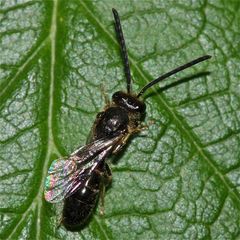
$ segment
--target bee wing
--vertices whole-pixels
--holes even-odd
[[[74,161],[70,159],[65,160],[63,159],[58,159],[53,161],[48,171],[48,176],[46,177],[45,184],[45,199],[49,202],[57,202],[63,199],[64,198],[64,194],[65,188],[72,184],[71,183],[78,173],[77,165],[76,161]]]
[[[67,160],[61,158],[53,161],[48,171],[48,174],[45,181],[45,191],[44,193],[46,201],[53,203],[58,202],[71,195],[79,189],[88,179],[92,171],[97,167],[99,162],[107,157],[107,155],[111,153],[111,150],[115,145],[121,138],[123,136],[118,136],[111,139],[103,139],[97,140],[85,146],[80,148],[71,154]]]
[[[65,192],[65,198],[69,197],[70,196],[78,190],[83,187],[84,187],[87,182],[91,176],[92,172],[98,167],[101,162],[105,160],[107,156],[111,153],[111,148],[112,148],[111,146],[109,147],[98,155],[94,160],[91,166],[82,170],[78,175],[77,178],[74,179],[68,187]]]

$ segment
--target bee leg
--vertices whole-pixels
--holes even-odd
[[[137,127],[133,129],[131,129],[131,132],[132,134],[139,133],[148,129],[149,127],[150,126],[154,124],[153,122],[148,122],[150,123],[146,125],[144,124],[145,125],[141,124]]]
[[[105,186],[106,185],[102,184],[100,192],[100,215],[103,216],[104,214],[104,202],[105,190]]]
[[[134,133],[138,133],[148,129],[148,126],[146,125],[142,125],[138,127],[134,130]]]
[[[102,178],[100,190],[100,215],[103,216],[104,214],[104,199],[105,195],[106,187],[109,186],[112,181],[112,175],[111,170],[108,164],[106,162],[105,166],[105,170],[102,176]]]
[[[105,162],[105,166],[104,179],[104,183],[106,187],[110,185],[112,181],[112,172],[108,164],[106,163]]]
[[[57,229],[60,228],[63,222],[63,216],[61,216],[59,220],[58,218],[57,227],[56,226]]]
[[[103,83],[102,85],[101,83],[100,88],[101,92],[104,98],[105,104],[106,106],[110,106],[110,100],[107,94],[106,93]]]
[[[151,126],[155,124],[155,121],[154,120],[150,120],[150,122],[149,120],[147,124],[140,124],[138,128],[137,127],[137,131],[140,131],[138,132],[143,131],[147,129]]]

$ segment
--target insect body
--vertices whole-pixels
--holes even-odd
[[[62,222],[67,229],[72,230],[77,229],[85,224],[91,215],[92,211],[95,207],[100,196],[102,204],[103,202],[105,187],[110,184],[112,175],[110,169],[106,160],[111,154],[115,154],[122,150],[128,139],[133,134],[142,130],[141,123],[145,114],[146,107],[144,102],[139,98],[147,89],[166,78],[178,72],[210,58],[208,55],[198,58],[171,71],[150,82],[135,96],[131,91],[131,77],[127,51],[123,35],[119,17],[117,11],[113,8],[113,13],[115,21],[115,27],[117,35],[121,48],[127,84],[127,92],[117,91],[112,96],[112,101],[106,105],[103,111],[98,114],[94,123],[88,143],[74,152],[66,159],[59,159],[54,161],[51,165],[49,169],[45,184],[45,198],[48,202],[55,203],[64,200],[64,204]]]
[[[82,187],[74,193],[65,199],[63,211],[63,223],[67,229],[73,230],[79,227],[79,225],[83,225],[88,219],[92,211],[96,205],[100,193],[103,194],[104,192],[101,193],[100,191],[111,182],[111,173],[110,169],[108,165],[104,160],[109,152],[107,149],[100,154],[95,161],[94,171],[91,167],[86,169],[85,173],[87,177]]]

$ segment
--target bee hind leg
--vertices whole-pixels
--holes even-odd
[[[106,168],[103,175],[102,174],[102,178],[100,190],[100,215],[103,216],[104,214],[104,200],[106,188],[107,187],[111,184],[112,180],[112,175],[111,170],[107,163],[105,164]]]
[[[62,216],[57,220],[57,224],[56,228],[59,229],[61,226],[63,222],[63,216]]]
[[[104,214],[104,203],[105,189],[106,188],[104,184],[102,184],[100,192],[100,208],[99,212],[102,217]]]

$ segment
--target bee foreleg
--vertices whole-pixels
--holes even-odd
[[[100,87],[101,92],[103,97],[104,97],[105,104],[107,107],[110,106],[110,100],[108,95],[107,95],[103,84],[101,84]]]

